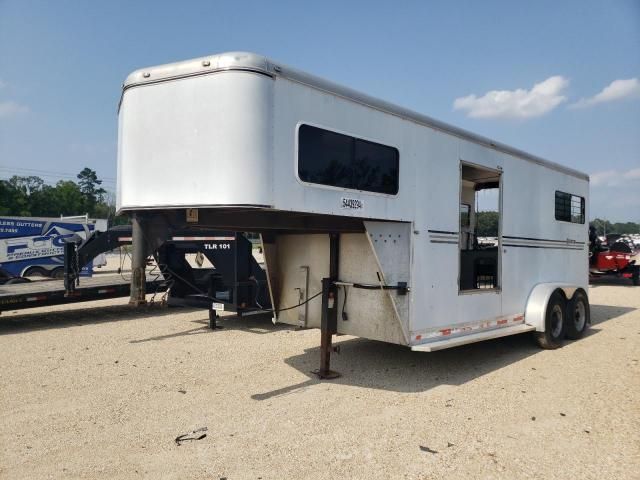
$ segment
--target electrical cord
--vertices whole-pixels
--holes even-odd
[[[251,280],[256,284],[256,294],[254,299],[254,303],[262,310],[264,310],[264,306],[263,308],[258,301],[260,292],[260,284],[256,278],[254,277],[256,276],[251,276],[250,279]]]
[[[342,309],[341,316],[343,321],[348,321],[348,315],[346,309],[347,297],[348,293],[347,286],[343,285],[344,296]]]
[[[284,311],[290,310],[304,305],[322,294],[322,290],[306,300],[305,301],[293,306],[277,310],[277,313]],[[276,312],[275,310],[271,309],[267,310],[263,310],[263,311],[268,312]]]
[[[405,288],[399,285],[379,285],[351,283],[347,284],[343,282],[335,282],[336,285],[341,285],[345,287],[345,298],[343,302],[343,312],[346,305],[347,294],[346,293],[346,286],[351,286],[355,288],[358,288],[374,290],[397,290]],[[218,299],[210,296],[205,292],[170,269],[166,264],[158,264],[162,273],[164,267],[173,276],[177,278],[211,301],[217,301]],[[266,309],[259,307],[258,311],[269,313],[278,313],[294,309],[304,305],[321,295],[323,291],[320,291],[300,303],[289,307],[278,309]]]
[[[159,292],[161,286],[158,280],[161,276],[163,278],[165,283],[166,287],[165,291],[161,298],[161,304],[165,304],[168,296],[171,289],[175,283],[171,273],[162,270],[162,265],[164,264],[159,264],[156,262],[152,269],[149,271],[149,275],[155,275],[153,281],[156,286],[153,294],[149,302],[150,306],[154,304],[155,298]],[[155,273],[157,269],[158,273]]]
[[[202,290],[173,271],[165,264],[158,264],[162,267],[163,265],[169,273],[179,279],[209,300],[214,301],[219,300],[210,296]],[[284,311],[290,310],[304,305],[322,294],[322,290],[314,295],[305,300],[305,301],[293,306],[288,307],[276,310],[274,309],[268,309],[260,308],[257,310],[267,313],[278,313]]]
[[[131,257],[131,254],[125,251],[124,256],[123,253],[123,246],[119,246],[118,248],[119,254],[119,273],[122,279],[126,281],[130,281],[132,279],[128,278],[125,278],[124,273],[123,275],[124,269],[124,262],[127,256]],[[132,260],[131,258],[131,262],[132,264]]]
[[[405,290],[407,289],[406,285],[379,285],[341,282],[337,281],[333,285],[341,285],[345,287],[345,298],[343,304],[343,312],[346,304],[346,286],[351,286],[355,288],[374,290]],[[216,301],[219,299],[210,296],[202,290],[173,271],[165,264],[158,264],[163,275],[164,275],[163,267],[173,276],[180,280],[209,300]],[[288,307],[276,310],[277,309],[269,309],[259,308],[258,311],[269,313],[278,313],[294,309],[304,305],[308,303],[322,294],[322,291],[320,291],[298,304]],[[142,233],[145,240],[148,243],[144,230]],[[378,272],[378,277],[381,281],[379,273]]]

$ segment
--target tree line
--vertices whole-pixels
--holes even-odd
[[[49,185],[41,178],[37,176],[13,176],[7,180],[0,180],[0,215],[36,217],[48,217],[71,216],[88,214],[91,218],[101,218],[108,219],[110,225],[128,222],[126,217],[115,217],[115,203],[113,194],[105,190],[95,171],[89,168],[84,168],[77,176],[77,181],[67,180],[60,180],[54,185]]]
[[[128,223],[127,217],[115,217],[115,203],[113,194],[105,190],[95,171],[86,167],[77,176],[77,182],[69,180],[61,180],[51,186],[38,176],[13,176],[8,180],[0,180],[0,215],[43,217],[52,217],[82,215],[86,213],[91,217],[108,219],[110,225]],[[589,223],[595,227],[598,235],[640,233],[640,224],[634,222],[614,223],[597,218]],[[477,235],[485,237],[497,236],[499,217],[496,211],[477,212]]]
[[[640,224],[634,222],[616,223],[612,223],[607,220],[597,218],[589,223],[594,226],[598,235],[613,234],[636,234],[640,233]],[[498,212],[492,211],[483,211],[477,213],[476,221],[477,229],[477,235],[483,237],[494,237],[498,235],[498,227],[499,217]]]

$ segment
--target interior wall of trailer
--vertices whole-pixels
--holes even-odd
[[[473,182],[467,181],[462,181],[461,186],[461,206],[463,205],[468,206],[468,219],[465,225],[462,221],[462,214],[461,212],[460,225],[460,248],[463,250],[468,250],[472,248],[473,242],[473,232],[475,231],[476,219],[475,192]]]

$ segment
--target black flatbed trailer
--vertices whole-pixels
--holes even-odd
[[[130,281],[117,275],[101,275],[82,279],[72,295],[66,295],[64,280],[46,280],[4,285],[0,285],[0,313],[5,311],[98,300],[120,297],[128,297],[130,293]],[[158,280],[147,280],[146,285],[146,292],[164,291],[165,287],[162,279]]]

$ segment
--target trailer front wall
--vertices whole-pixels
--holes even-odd
[[[304,299],[309,298],[321,291],[321,279],[329,275],[329,266],[327,260],[329,256],[329,239],[327,235],[319,234],[311,235],[278,235],[276,240],[277,256],[277,276],[279,280],[280,309],[300,303],[299,289],[307,290]],[[407,327],[408,317],[400,318],[394,305],[390,292],[381,290],[366,290],[347,287],[347,301],[345,305],[345,287],[338,289],[336,304],[338,311],[338,333],[352,335],[399,344],[408,344]],[[341,281],[378,285],[379,281],[377,274],[381,270],[365,233],[341,234],[339,256],[339,271]],[[320,327],[321,313],[321,296],[309,301],[308,308],[304,306],[280,312],[277,320],[285,323],[307,327]],[[300,325],[300,313],[307,311],[305,324]],[[308,282],[305,281],[305,271],[301,267],[308,268]],[[343,310],[347,312],[346,320],[342,315]]]
[[[186,206],[247,205],[272,205],[272,122],[273,80],[267,76],[251,72],[226,71],[210,75],[175,80],[130,88],[124,92],[119,115],[118,180],[117,209],[124,209]]]

